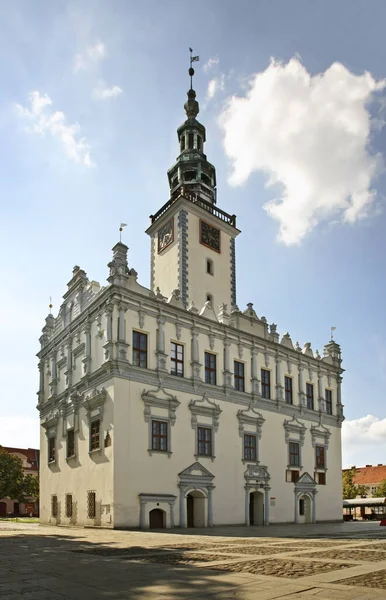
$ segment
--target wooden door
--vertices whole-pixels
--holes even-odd
[[[153,509],[149,514],[149,523],[150,529],[160,529],[164,528],[164,511],[160,509]]]

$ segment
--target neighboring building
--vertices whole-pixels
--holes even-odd
[[[31,501],[23,503],[17,500],[5,498],[0,500],[0,517],[10,516],[14,517],[21,516],[27,516],[31,515],[35,516],[39,516],[39,504],[31,499]],[[22,462],[24,476],[29,474],[38,477],[39,473],[39,450],[30,448],[26,449],[6,447],[1,447],[14,456],[18,457]]]
[[[343,473],[353,469],[357,470],[352,482],[357,486],[365,486],[367,489],[365,494],[357,494],[356,499],[347,500],[344,502],[345,510],[345,514],[355,519],[360,518],[365,519],[374,514],[378,517],[380,515],[384,515],[386,511],[385,506],[385,497],[375,499],[374,495],[378,487],[386,478],[386,465],[380,464],[375,466],[369,465],[357,468],[355,465],[349,469],[344,469]],[[367,499],[373,499],[369,503]]]
[[[114,247],[106,287],[88,279],[84,271],[76,265],[57,317],[48,314],[41,338],[39,404],[41,427],[41,522],[135,528],[178,527],[342,520],[341,463],[341,425],[344,417],[341,396],[341,356],[339,344],[329,341],[322,357],[307,342],[302,349],[285,333],[280,340],[275,324],[268,325],[265,317],[258,318],[251,302],[243,312],[236,305],[235,240],[239,233],[235,217],[216,207],[216,171],[204,155],[205,129],[196,119],[199,109],[194,90],[190,88],[185,108],[187,119],[178,129],[180,154],[168,173],[171,197],[152,217],[147,233],[151,242],[151,289],[139,285],[135,269],[127,265],[127,246],[119,241]],[[296,302],[283,289],[283,302]],[[256,275],[251,261],[251,276]]]

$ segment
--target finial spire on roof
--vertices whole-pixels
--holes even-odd
[[[49,311],[50,311],[49,313],[51,316],[52,312],[53,305],[52,303],[52,299],[50,295],[49,300],[50,300],[49,307]]]
[[[192,79],[195,72],[193,66],[192,68],[192,63],[198,61],[199,61],[199,56],[193,56],[193,49],[191,48],[189,48],[190,52],[190,66],[189,70],[190,80],[190,89],[193,89],[192,83]]]

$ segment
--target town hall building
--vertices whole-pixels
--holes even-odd
[[[134,266],[128,263],[126,244],[119,242],[113,247],[106,286],[90,280],[80,267],[75,266],[57,316],[48,315],[40,337],[38,410],[40,415],[40,511],[42,523],[138,528],[209,527],[224,525],[268,525],[272,523],[310,523],[342,520],[341,427],[343,419],[341,351],[332,338],[324,347],[322,356],[308,344],[294,344],[288,332],[280,336],[276,326],[257,314],[251,302],[244,310],[236,305],[236,238],[240,234],[235,217],[217,207],[216,171],[205,155],[206,129],[197,119],[199,106],[192,86],[184,107],[187,118],[178,129],[179,156],[168,172],[170,199],[151,217],[147,233],[150,238],[151,287],[140,286]]]

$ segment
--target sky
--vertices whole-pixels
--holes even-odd
[[[386,342],[384,257],[386,252],[385,167],[386,135],[386,47],[383,41],[386,5],[382,0],[372,0],[371,7],[363,0],[291,0],[237,0],[181,0],[101,1],[1,0],[0,49],[3,59],[0,64],[0,145],[1,209],[0,229],[1,319],[0,379],[2,388],[0,445],[38,447],[37,364],[38,341],[51,298],[56,315],[74,265],[80,265],[91,279],[104,283],[120,223],[125,221],[124,240],[129,246],[129,265],[138,271],[141,284],[149,286],[149,241],[145,233],[151,215],[168,200],[167,170],[178,155],[176,128],[184,121],[183,107],[188,87],[189,45],[199,57],[194,84],[200,104],[200,119],[207,129],[206,154],[217,170],[218,207],[236,216],[242,233],[237,240],[237,303],[241,310],[253,301],[255,311],[303,346],[306,341],[321,352],[329,339],[331,325],[342,349],[344,374],[343,466],[381,463],[386,449]]]

